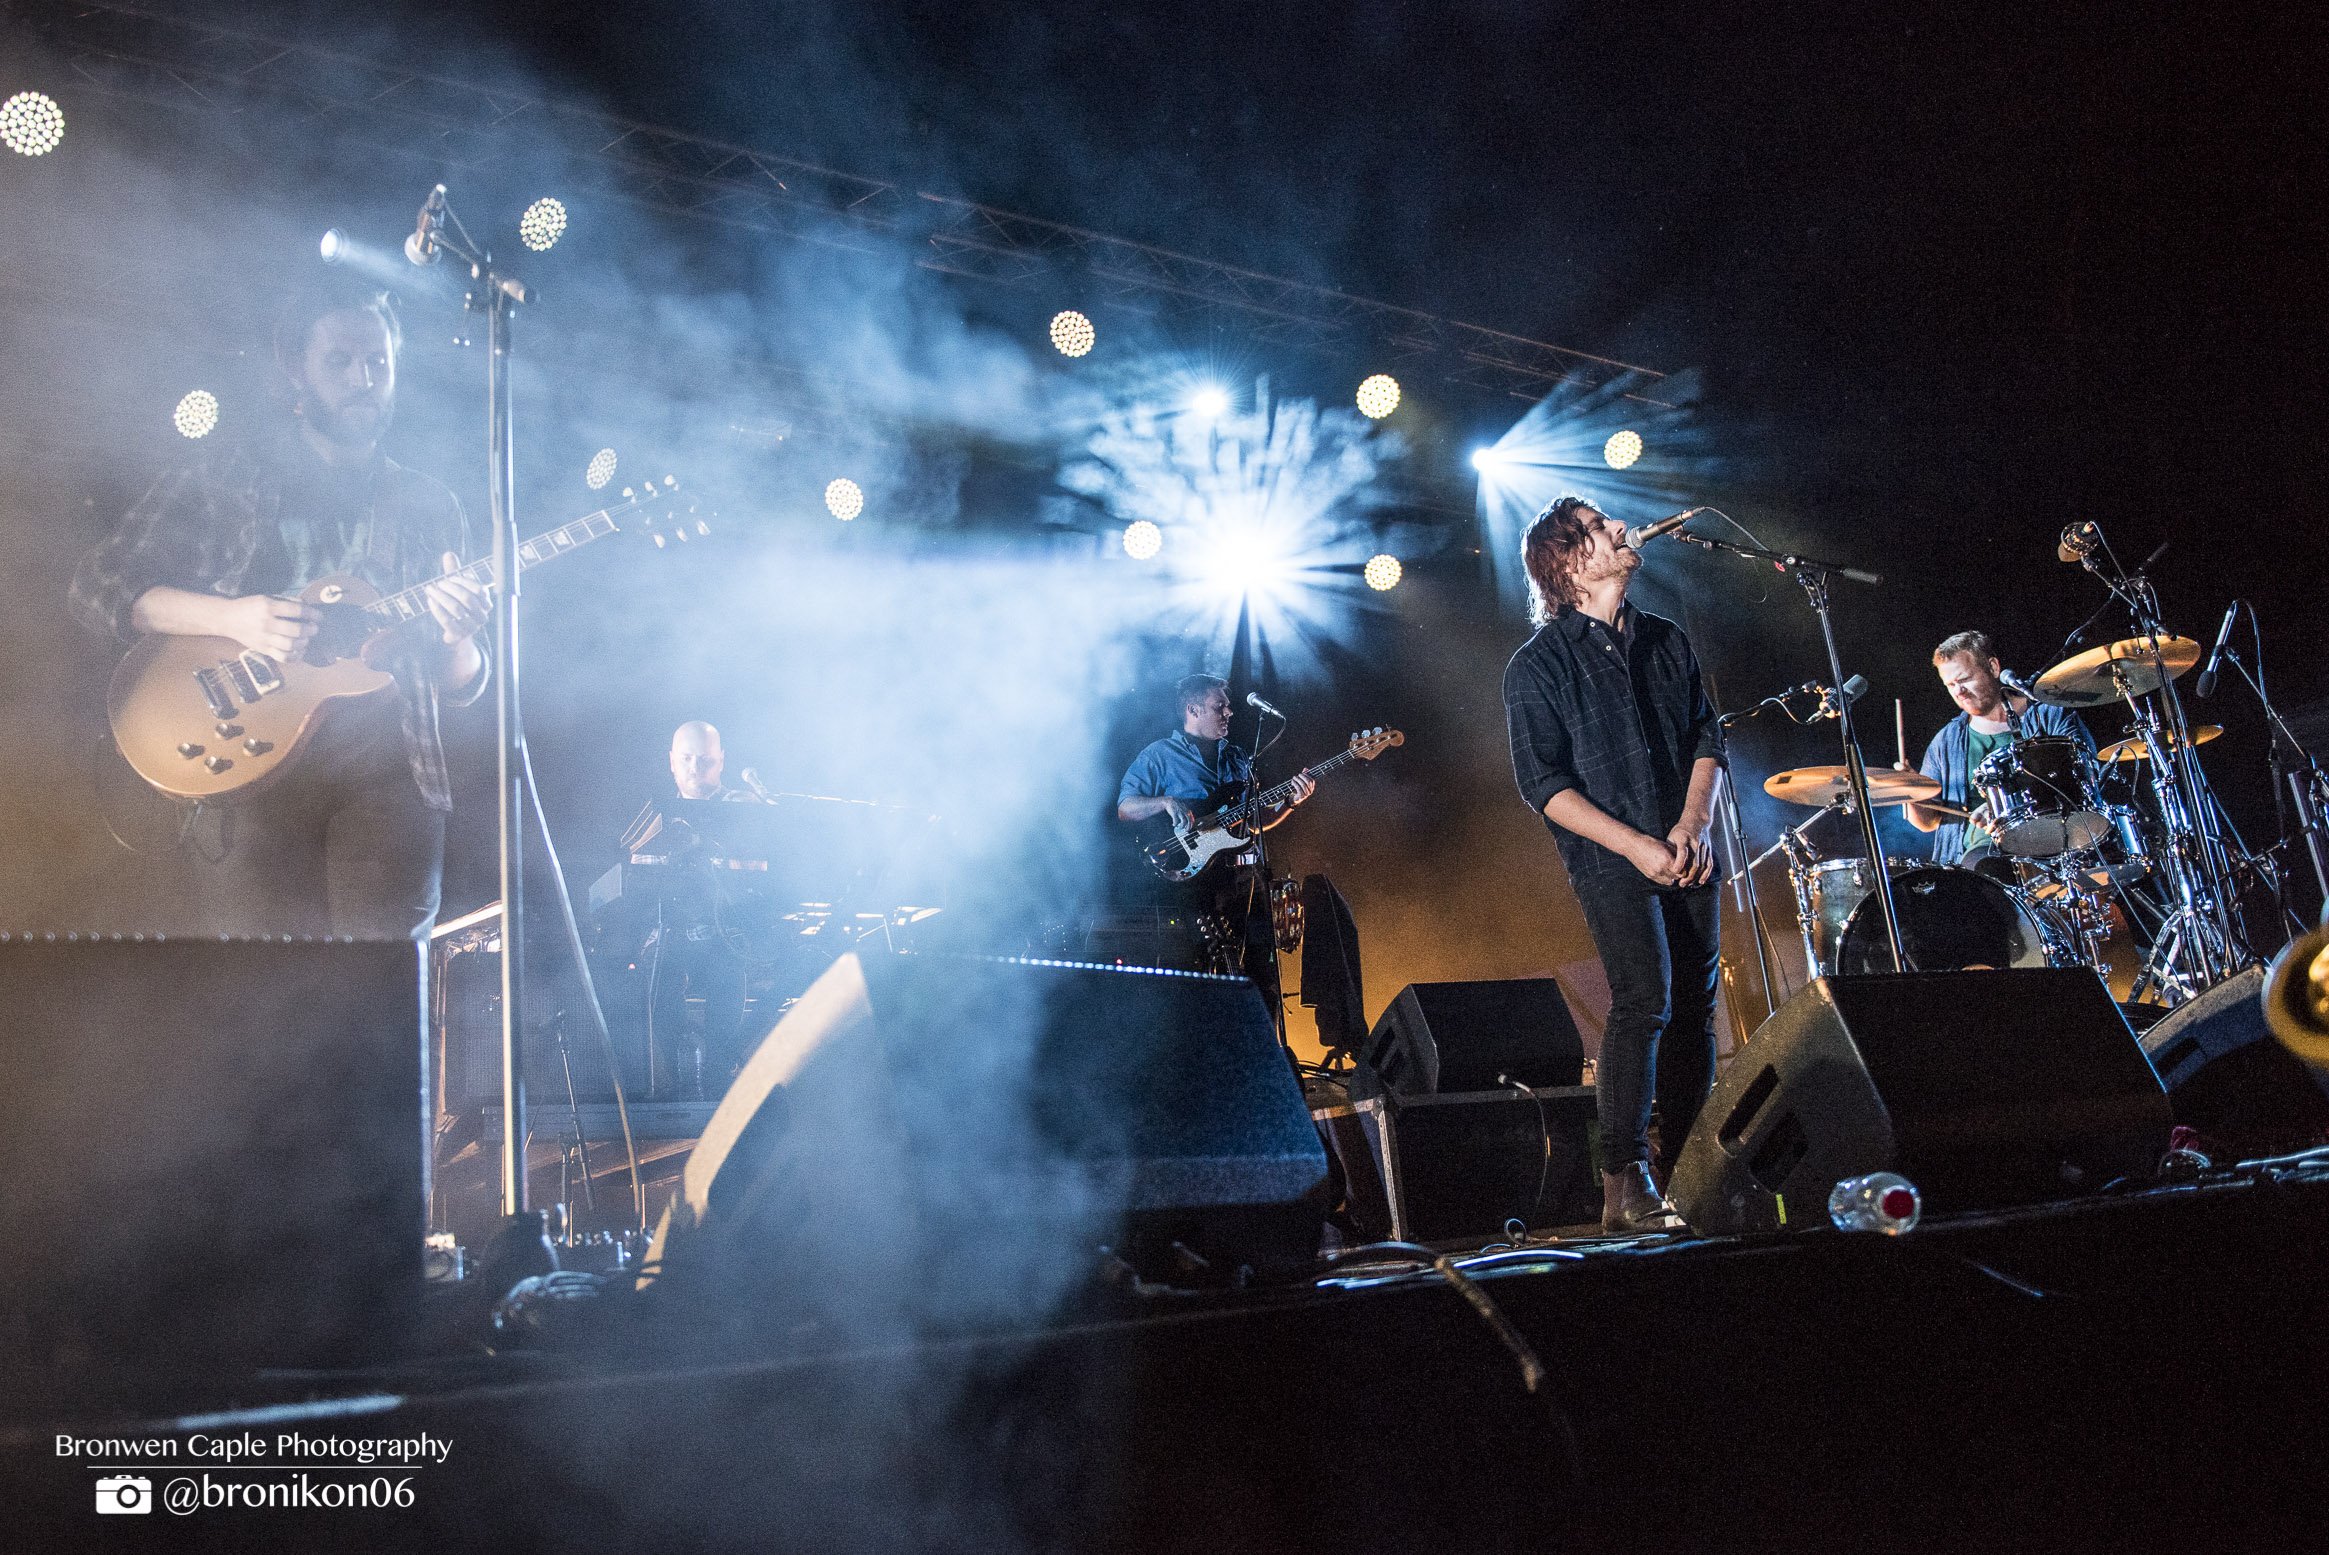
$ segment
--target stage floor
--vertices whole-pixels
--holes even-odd
[[[1318,1283],[1233,1293],[1135,1295],[1117,1287],[1017,1331],[896,1336],[847,1346],[754,1321],[751,1293],[729,1292],[710,1314],[628,1297],[574,1305],[509,1354],[458,1353],[368,1373],[100,1379],[16,1414],[1,1443],[17,1548],[110,1547],[123,1526],[91,1513],[92,1486],[116,1458],[60,1451],[60,1442],[153,1441],[152,1486],[361,1479],[404,1481],[412,1505],[361,1511],[210,1506],[140,1529],[181,1548],[323,1540],[349,1548],[1172,1550],[1791,1548],[2299,1549],[2318,1542],[2313,1443],[2329,1360],[2319,1295],[2329,1284],[2329,1168],[2305,1163],[2008,1214],[1934,1219],[1897,1240],[1816,1232],[1734,1240],[1654,1239],[1494,1252],[1464,1261],[1494,1320],[1441,1275],[1392,1254],[1354,1254]],[[443,1462],[327,1466],[275,1451],[281,1436],[442,1443]],[[194,1443],[243,1437],[269,1448],[257,1467],[191,1456]]]

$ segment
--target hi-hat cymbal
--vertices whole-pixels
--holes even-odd
[[[2136,734],[2102,747],[2097,754],[2100,762],[2113,763],[2146,759],[2151,753],[2145,736]],[[2191,732],[2191,744],[2195,747],[2213,740],[2223,733],[2223,726],[2209,724],[2195,727]],[[2175,749],[2171,735],[2163,743],[2163,749],[2171,750]]]
[[[2120,640],[2084,651],[2045,670],[2031,688],[2038,700],[2062,707],[2093,707],[2156,691],[2164,683],[2190,670],[2202,656],[2202,646],[2194,640],[2180,637],[2144,638]]]
[[[1764,780],[1765,791],[1775,798],[1808,806],[1827,806],[1850,792],[1848,768],[1840,764],[1802,767],[1777,773]],[[1898,805],[1933,800],[1941,790],[1940,782],[1920,772],[1873,767],[1867,774],[1870,802],[1876,806]]]

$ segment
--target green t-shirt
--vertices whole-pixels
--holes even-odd
[[[1994,732],[1983,732],[1968,724],[1968,753],[1966,770],[1970,779],[1988,757],[2012,743],[2011,728]],[[1993,838],[1983,829],[1968,823],[1964,843],[1965,851],[1991,844]]]

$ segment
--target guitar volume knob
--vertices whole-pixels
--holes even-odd
[[[251,737],[243,740],[242,745],[247,754],[254,756],[262,755],[273,748],[272,743],[257,737]]]
[[[200,744],[191,742],[181,742],[175,748],[182,758],[193,759],[202,755],[205,747]]]
[[[233,764],[232,759],[222,756],[213,755],[204,760],[203,765],[214,774],[222,773],[230,768]]]
[[[244,731],[241,725],[232,722],[222,721],[215,725],[215,732],[221,739],[233,739],[242,735]]]

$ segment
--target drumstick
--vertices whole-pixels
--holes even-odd
[[[1906,770],[1905,729],[1903,703],[1902,699],[1896,697],[1895,702],[1896,724],[1896,741],[1899,753],[1897,766],[1901,770]]]

